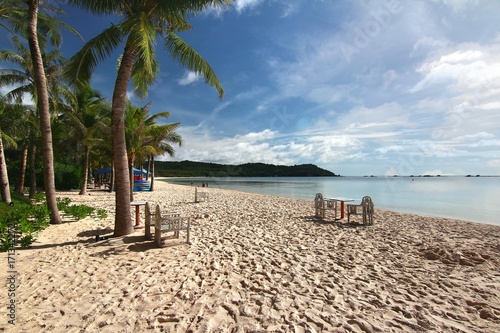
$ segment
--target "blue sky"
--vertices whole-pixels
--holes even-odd
[[[203,79],[178,66],[158,45],[158,53],[161,59],[161,75],[145,100],[132,99],[138,105],[153,102],[152,112],[169,111],[172,115],[168,122],[182,122],[179,131],[186,143],[176,150],[176,156],[164,160],[188,160],[229,164],[257,162],[287,165],[312,163],[341,175],[376,175],[465,174],[500,175],[500,161],[500,1],[494,0],[361,0],[357,1],[285,0],[238,0],[226,11],[209,11],[191,19],[193,29],[181,34],[214,68],[225,90],[224,98],[219,102],[217,91],[204,83]],[[94,36],[109,24],[108,20],[68,10],[68,21],[88,39]],[[111,59],[97,68],[92,84],[104,94],[111,97],[115,77],[116,59]],[[64,55],[69,57],[83,42],[67,35]]]

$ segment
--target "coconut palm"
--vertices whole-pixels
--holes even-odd
[[[175,151],[171,145],[167,144],[168,142],[173,143],[182,144],[182,137],[175,132],[180,123],[162,125],[158,125],[157,121],[163,118],[170,118],[170,112],[159,112],[153,115],[148,114],[152,103],[147,104],[143,107],[134,107],[131,103],[127,103],[127,107],[125,113],[125,122],[127,149],[130,168],[131,166],[130,174],[133,175],[132,169],[135,164],[141,170],[145,159],[166,153],[173,155]],[[133,201],[133,181],[131,177],[131,201]],[[154,185],[154,178],[150,184]]]
[[[121,56],[112,99],[112,136],[113,154],[116,182],[116,210],[114,236],[126,235],[133,232],[130,213],[130,185],[124,123],[127,90],[130,78],[132,80],[135,92],[142,97],[146,96],[148,87],[156,80],[159,70],[159,65],[156,55],[155,47],[156,37],[162,37],[166,49],[176,61],[194,71],[203,75],[207,83],[215,87],[221,98],[223,94],[223,90],[215,73],[206,61],[175,33],[190,28],[188,17],[210,6],[222,6],[231,2],[231,0],[188,0],[184,1],[138,0],[125,1],[121,0],[68,0],[68,2],[98,15],[112,15],[119,18],[119,21],[88,42],[70,61],[66,72],[69,80],[76,84],[83,84],[90,81],[92,72],[100,61],[104,61],[118,46],[123,45],[123,52]]]
[[[90,154],[92,147],[99,143],[104,139],[102,130],[105,126],[102,121],[106,116],[108,112],[106,106],[106,101],[98,92],[88,85],[73,92],[68,90],[64,92],[64,99],[66,103],[61,108],[62,114],[60,118],[67,125],[74,130],[72,133],[79,145],[82,145],[84,150],[83,155],[83,181],[79,195],[86,194],[87,183],[88,179]]]
[[[44,166],[44,180],[47,204],[50,210],[51,222],[53,224],[61,223],[61,219],[59,213],[55,196],[55,189],[52,144],[52,137],[51,120],[52,116],[49,109],[51,105],[54,110],[57,99],[53,94],[49,100],[49,86],[51,91],[59,90],[60,86],[59,81],[60,76],[62,59],[60,51],[55,49],[46,54],[39,49],[41,60],[41,66],[43,71],[42,78],[38,80],[45,87],[44,90],[47,96],[46,101],[42,103],[39,97],[40,89],[38,89],[37,84],[35,65],[31,52],[18,37],[14,36],[12,39],[13,50],[8,50],[0,51],[0,59],[14,64],[22,69],[0,69],[0,85],[15,85],[15,88],[8,92],[5,97],[9,100],[21,103],[23,98],[26,94],[30,95],[33,100],[37,102],[37,111],[39,124],[38,129],[33,128],[30,133],[37,132],[41,134],[42,147]],[[46,115],[42,111],[46,104]],[[45,125],[45,130],[40,132],[40,129]],[[39,105],[43,105],[42,109]],[[30,189],[30,193],[34,192]]]
[[[172,144],[176,144],[180,146],[183,144],[183,140],[181,136],[175,131],[181,123],[175,123],[157,126],[159,125],[152,126],[149,131],[152,141],[147,143],[152,147],[151,152],[149,157],[150,161],[151,169],[151,176],[150,191],[154,191],[154,174],[155,176],[154,165],[155,157],[162,155],[167,154],[171,157],[175,155],[175,151]]]
[[[61,28],[66,28],[76,34],[76,31],[58,19],[50,16],[45,13],[39,13],[40,0],[27,0],[23,1],[15,0],[3,0],[0,12],[0,25],[6,29],[12,34],[17,34],[19,33],[27,38],[30,51],[30,58],[33,64],[34,69],[33,74],[38,97],[37,104],[42,142],[43,161],[45,193],[48,207],[50,212],[51,223],[55,224],[62,223],[57,207],[54,176],[53,156],[50,117],[48,92],[42,56],[42,51],[47,45],[47,37],[49,38],[52,45],[58,47],[62,40]],[[42,3],[45,10],[59,14],[63,12],[62,11],[46,3]]]
[[[57,224],[62,222],[57,207],[54,176],[53,155],[48,91],[42,55],[42,51],[46,45],[46,36],[50,37],[51,44],[57,47],[62,40],[60,27],[69,27],[56,18],[49,17],[43,13],[39,15],[40,0],[28,0],[22,1],[4,0],[2,9],[0,11],[1,26],[7,28],[10,33],[19,33],[27,38],[30,51],[30,58],[33,64],[33,73],[34,81],[37,93],[37,104],[42,142],[44,178],[45,191],[47,203],[50,213],[50,219],[52,224]],[[44,4],[44,8],[50,11],[58,11],[55,7]],[[40,17],[40,25],[37,23]]]
[[[6,104],[3,98],[0,102],[0,116],[2,120],[0,127],[0,192],[3,202],[11,202],[10,189],[9,179],[8,174],[6,161],[4,151],[4,141],[13,146],[17,146],[15,141],[5,130],[5,128],[9,128],[12,124],[12,112],[8,109],[13,107]]]
[[[34,70],[33,73],[37,96],[37,104],[42,141],[44,180],[45,193],[47,203],[50,213],[50,219],[52,224],[60,224],[62,221],[57,207],[53,158],[53,153],[48,91],[47,82],[45,78],[45,71],[39,42],[37,36],[37,21],[39,6],[39,0],[26,0],[28,7],[28,21],[27,36]]]

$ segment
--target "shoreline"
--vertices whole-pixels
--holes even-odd
[[[460,217],[456,216],[433,213],[414,211],[405,208],[383,207],[383,210],[391,211],[404,214],[412,214],[425,217],[440,218],[483,224],[496,226],[500,226],[500,222],[496,223],[492,221],[484,221],[479,218],[475,220],[464,217]],[[158,180],[162,182],[166,182],[172,185],[188,186],[194,186],[187,184],[177,184],[174,182],[169,182],[169,180],[174,179],[196,179],[200,181],[209,180],[215,178],[205,177],[156,177],[154,181]],[[247,191],[239,189],[230,189],[222,187],[213,187],[216,188],[225,189],[231,191],[237,191],[245,193],[249,193],[267,195],[274,195],[272,194],[266,194],[262,193],[257,190],[253,191]],[[275,195],[279,197],[295,199],[309,201],[314,198],[314,194],[309,198]],[[236,179],[241,178],[246,178],[250,179],[255,178],[259,179],[262,178],[267,178],[265,177],[236,177]],[[348,177],[361,178],[366,178],[361,176],[350,176]],[[375,203],[375,208],[380,207],[376,201]],[[391,179],[395,177],[385,177],[388,179]],[[293,177],[283,177],[286,178],[295,178]],[[309,178],[307,177],[297,177],[300,178]],[[402,176],[399,178],[403,178],[407,176]],[[274,177],[267,177],[271,179]],[[407,178],[411,178],[409,175]],[[468,178],[464,176],[463,178]]]
[[[58,197],[69,197],[73,204],[84,204],[108,211],[108,218],[101,220],[89,219],[49,226],[30,249],[17,251],[18,289],[16,295],[18,308],[16,325],[12,328],[6,323],[3,308],[0,326],[8,332],[27,331],[73,332],[90,331],[115,332],[346,332],[407,332],[428,331],[451,332],[498,332],[500,326],[500,226],[414,215],[376,209],[374,226],[366,227],[315,219],[312,201],[212,188],[203,188],[210,196],[208,202],[194,203],[194,188],[162,181],[155,183],[155,192],[134,192],[134,200],[160,202],[165,209],[191,217],[191,246],[184,243],[184,233],[167,247],[157,248],[152,241],[145,241],[143,228],[130,235],[95,242],[95,234],[112,235],[114,219],[114,193],[95,191],[80,197],[77,192],[58,192]]]

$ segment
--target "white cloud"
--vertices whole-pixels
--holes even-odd
[[[470,6],[479,4],[479,0],[431,0],[438,3],[442,3],[445,5],[450,7],[456,12],[462,11],[466,9]]]
[[[183,86],[191,84],[196,82],[202,79],[202,76],[199,74],[195,72],[190,71],[186,71],[184,75],[181,79],[178,80],[179,85]]]
[[[24,93],[21,98],[21,103],[26,105],[33,106],[35,105],[35,102],[30,94]],[[6,94],[17,88],[17,86],[9,85],[5,86],[0,87],[0,96],[5,96],[5,94]]]
[[[251,9],[257,7],[261,2],[262,4],[263,0],[236,0],[234,3],[234,5],[237,11],[241,13],[242,12],[246,9]]]
[[[436,59],[428,59],[415,71],[424,77],[408,91],[414,93],[429,89],[439,88],[441,90],[448,89],[457,92],[462,92],[480,89],[483,87],[493,85],[500,79],[500,45],[483,46],[476,44],[463,44],[455,46],[455,50],[451,51],[447,49],[443,50],[441,55]]]

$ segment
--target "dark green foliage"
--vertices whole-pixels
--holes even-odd
[[[50,222],[49,211],[45,202],[40,203],[32,206],[24,197],[14,197],[14,205],[10,206],[4,203],[0,203],[0,252],[3,252],[14,249],[19,246],[25,248],[30,246],[36,239],[36,234],[40,231],[48,227]],[[94,208],[83,205],[70,205],[71,201],[69,198],[57,199],[57,206],[59,210],[78,219],[95,214],[98,218],[103,218],[107,217],[107,213],[104,209],[95,210]],[[43,200],[43,194],[38,194],[38,201]]]
[[[329,176],[336,176],[336,174],[312,164],[306,164],[290,166],[279,166],[270,164],[258,163],[250,163],[239,165],[227,165],[212,163],[194,162],[190,161],[174,162],[161,162],[155,161],[155,172],[156,176],[165,177],[306,177]]]
[[[14,248],[19,245],[22,247],[29,247],[32,242],[36,240],[36,233],[42,230],[48,226],[50,219],[48,209],[45,203],[38,205],[32,206],[26,203],[17,202],[19,203],[2,211],[0,218],[0,253]]]
[[[68,190],[81,188],[80,187],[82,175],[82,167],[79,165],[75,165],[65,164],[54,162],[55,178],[55,183],[56,189],[61,190]]]
[[[64,211],[65,213],[70,215],[78,219],[82,219],[86,217],[91,215],[95,210],[94,208],[84,205],[71,205],[73,206],[68,206]]]
[[[106,210],[102,209],[98,209],[96,212],[97,217],[100,217],[98,218],[103,219],[107,217],[107,213]]]

